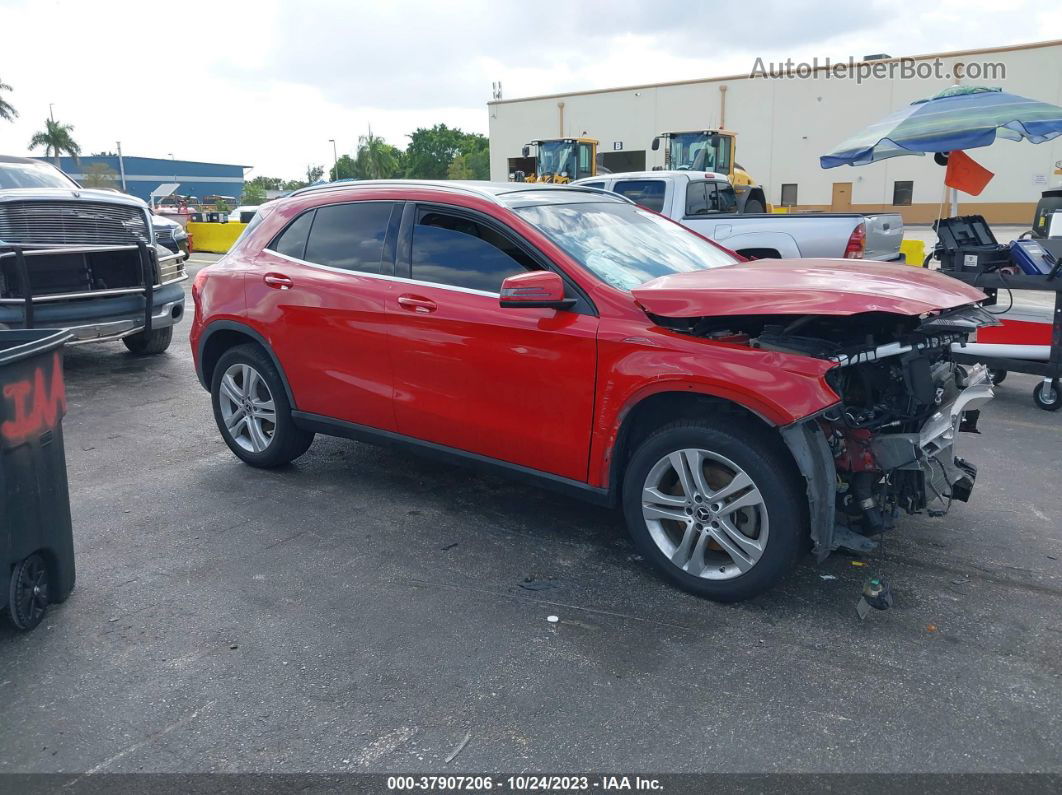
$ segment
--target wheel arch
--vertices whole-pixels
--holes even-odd
[[[270,358],[281,378],[287,398],[293,409],[297,407],[287,376],[281,363],[266,338],[256,330],[242,323],[226,320],[219,320],[210,324],[202,333],[199,343],[197,375],[203,387],[209,391],[214,368],[222,355],[232,348],[242,344],[250,343],[257,344]]]
[[[777,425],[758,411],[729,398],[702,391],[667,389],[649,393],[632,400],[624,410],[608,459],[608,487],[611,498],[617,505],[622,498],[622,483],[627,464],[636,447],[657,428],[677,419],[695,419],[710,416],[728,415],[766,434],[772,434],[781,440]]]

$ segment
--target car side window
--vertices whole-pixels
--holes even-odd
[[[585,187],[600,189],[604,189],[605,185],[605,182],[585,182],[579,184]]]
[[[273,241],[269,248],[283,255],[297,259],[304,259],[308,233],[313,220],[315,210],[310,210],[299,216],[286,227]]]
[[[304,259],[316,264],[345,270],[372,273],[381,273],[385,240],[393,202],[354,202],[318,207],[309,233]]]
[[[712,191],[714,196],[714,188],[709,187],[707,183],[703,181],[697,181],[688,183],[686,194],[686,203],[685,216],[692,216],[706,215],[709,211],[708,201],[706,195],[706,188]]]
[[[662,212],[664,203],[666,186],[663,180],[649,179],[651,180],[624,180],[616,182],[612,190],[630,199],[641,206],[656,212]]]
[[[503,280],[509,276],[538,268],[534,260],[508,238],[491,227],[463,216],[427,209],[420,209],[413,230],[411,266],[411,277],[416,280],[497,293]]]

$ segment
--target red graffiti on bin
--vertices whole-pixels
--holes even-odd
[[[32,379],[26,379],[8,384],[3,387],[3,397],[12,404],[13,412],[4,412],[12,417],[0,424],[0,434],[5,442],[13,445],[18,444],[44,431],[54,429],[66,410],[67,404],[60,359],[57,352],[52,360],[50,390],[46,384],[46,367],[37,367]]]

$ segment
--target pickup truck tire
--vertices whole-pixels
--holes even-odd
[[[295,425],[282,379],[269,356],[256,344],[236,346],[222,354],[214,369],[211,384],[211,400],[217,425],[226,444],[235,455],[249,465],[261,468],[271,468],[285,465],[305,453],[314,440],[314,434],[300,429]]]
[[[733,602],[750,598],[771,588],[793,568],[809,542],[806,499],[793,466],[781,445],[766,434],[730,421],[681,420],[661,427],[635,449],[624,476],[622,504],[628,528],[638,550],[668,579],[685,590],[716,601]]]
[[[169,326],[164,328],[146,332],[142,332],[124,337],[122,341],[130,352],[139,355],[153,355],[162,353],[168,348],[172,341],[173,327]]]

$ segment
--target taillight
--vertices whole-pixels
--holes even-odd
[[[851,234],[846,245],[843,258],[862,259],[864,255],[866,240],[866,231],[865,224],[861,222],[855,228]]]

